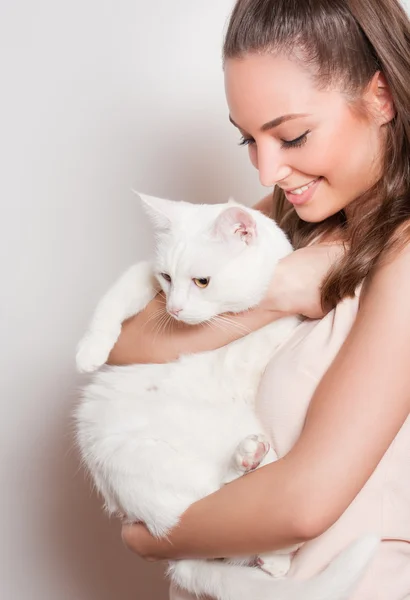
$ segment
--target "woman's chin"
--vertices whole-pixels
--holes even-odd
[[[310,223],[319,223],[324,221],[328,218],[336,214],[340,209],[332,211],[328,207],[324,207],[316,206],[312,201],[312,204],[298,207],[295,206],[295,210],[301,220]]]

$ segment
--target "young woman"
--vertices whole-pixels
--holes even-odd
[[[258,207],[271,212],[292,239],[297,251],[281,262],[264,305],[239,319],[245,320],[253,330],[286,313],[302,313],[308,317],[282,347],[265,373],[259,392],[258,409],[281,459],[236,481],[192,506],[167,540],[154,540],[141,524],[123,528],[124,543],[144,558],[216,557],[258,553],[305,542],[294,558],[290,576],[311,577],[348,543],[366,531],[378,532],[383,541],[353,600],[402,600],[410,597],[410,226],[410,23],[398,0],[238,0],[229,23],[224,46],[224,67],[230,119],[239,130],[263,185],[275,187],[273,196]],[[183,352],[215,348],[234,339],[237,328],[230,334],[186,327],[156,336],[156,345],[148,321],[159,300],[154,300],[146,311],[124,325],[123,333],[109,360],[115,363],[170,361]],[[186,598],[182,593],[173,591],[173,599]]]

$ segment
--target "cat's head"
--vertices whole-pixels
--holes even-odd
[[[154,264],[155,274],[165,294],[168,313],[176,319],[191,324],[203,322],[223,313],[244,311],[258,304],[265,294],[277,262],[291,251],[291,245],[282,230],[271,220],[259,212],[238,204],[232,200],[225,204],[202,205],[171,201],[140,194],[143,205],[153,224],[156,236],[156,250]]]

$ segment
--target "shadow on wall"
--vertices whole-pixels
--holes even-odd
[[[43,535],[50,536],[48,545],[53,551],[52,563],[54,569],[61,569],[62,575],[61,580],[72,583],[70,589],[62,590],[61,599],[68,600],[166,600],[168,596],[168,585],[163,576],[163,565],[147,563],[127,550],[122,544],[119,521],[109,519],[102,509],[102,501],[92,490],[91,484],[83,470],[79,465],[79,457],[74,445],[72,431],[67,433],[67,422],[72,424],[71,415],[76,398],[70,396],[63,405],[70,407],[61,424],[62,430],[54,432],[56,451],[50,464],[50,473],[54,481],[53,492],[48,519],[50,530]]]
[[[270,191],[259,185],[257,173],[251,165],[247,153],[242,148],[238,148],[237,137],[229,124],[222,124],[219,130],[209,116],[198,123],[194,120],[186,121],[187,133],[181,134],[177,127],[165,129],[160,145],[154,145],[150,139],[139,138],[138,143],[145,149],[141,155],[138,144],[130,149],[132,155],[137,157],[134,167],[135,176],[133,182],[133,189],[153,195],[174,200],[183,200],[189,202],[210,204],[227,202],[232,195],[237,201],[249,205],[253,205]],[[151,174],[155,167],[158,172],[158,177],[154,179]],[[171,160],[174,168],[169,168]]]

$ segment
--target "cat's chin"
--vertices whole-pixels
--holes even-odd
[[[208,317],[187,317],[176,319],[178,322],[193,326],[207,323],[213,320],[215,318],[212,316]]]
[[[209,323],[209,322],[218,320],[218,315],[212,314],[207,315],[185,315],[177,317],[173,316],[171,317],[177,322],[192,326],[197,325]]]

